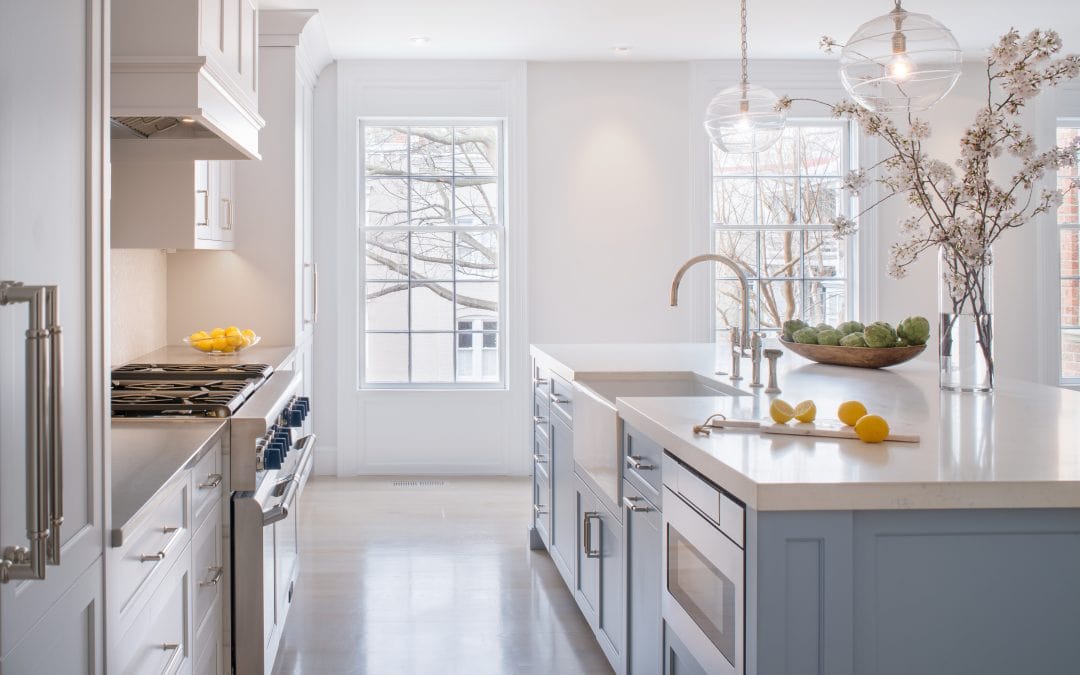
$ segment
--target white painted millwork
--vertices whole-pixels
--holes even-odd
[[[153,116],[186,117],[198,124],[188,127],[182,124],[159,136],[152,136],[149,143],[140,139],[118,141],[145,158],[169,156],[173,159],[259,159],[259,131],[265,124],[258,110],[258,15],[255,0],[201,0],[179,3],[168,0],[114,0],[111,4],[112,26],[112,93],[111,112],[113,117]],[[190,131],[203,126],[210,134]]]
[[[337,475],[387,473],[526,474],[531,466],[531,426],[526,419],[531,391],[527,351],[527,213],[525,201],[526,138],[524,62],[337,62],[325,71],[316,90],[317,197],[319,206],[316,245],[323,285],[336,291],[323,297],[327,310],[315,342],[318,354],[317,395],[320,401],[335,401],[337,405],[320,407],[320,442],[335,459]],[[399,120],[413,118],[446,120],[503,120],[506,158],[506,273],[502,300],[505,322],[506,388],[478,390],[360,389],[357,382],[364,349],[359,330],[362,306],[355,277],[359,262],[358,213],[363,213],[357,151],[360,146],[358,121]]]
[[[116,248],[204,249],[222,250],[233,249],[237,218],[237,208],[234,187],[235,162],[224,160],[147,161],[130,159],[119,141],[112,141],[115,149],[113,160],[112,246]]]
[[[45,3],[5,2],[0,10],[0,77],[4,92],[0,99],[0,125],[8,131],[0,139],[0,280],[57,286],[62,340],[63,523],[60,528],[60,565],[46,565],[44,580],[16,580],[0,585],[0,673],[104,672],[102,561],[105,513],[103,501],[108,439],[104,409],[105,315],[107,238],[102,226],[107,220],[107,47],[106,4],[97,0],[62,0]],[[27,304],[0,305],[0,502],[0,548],[28,544],[26,514],[26,356]],[[50,125],[25,124],[30,111],[49,111]]]
[[[894,430],[919,434],[922,442],[869,444],[854,440],[769,435],[746,431],[715,431],[709,436],[696,436],[691,428],[717,412],[731,419],[766,419],[772,398],[739,382],[742,396],[617,398],[618,413],[626,422],[759,512],[775,510],[1014,508],[1080,507],[1080,393],[1016,380],[1001,380],[992,397],[940,391],[935,366],[920,361],[880,370],[815,365],[787,352],[780,360],[780,396],[793,403],[809,398],[816,401],[819,419],[833,418],[840,402],[855,398],[888,420]],[[711,378],[712,346],[705,344],[534,345],[533,358],[557,374],[572,380],[617,373],[621,380],[689,372]],[[718,382],[729,387],[731,381],[721,376]]]

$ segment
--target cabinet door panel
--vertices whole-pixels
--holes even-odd
[[[574,564],[577,539],[577,527],[575,479],[572,450],[573,440],[571,431],[561,420],[557,419],[551,421],[550,432],[549,475],[552,481],[551,556],[569,588],[574,588]]]
[[[575,476],[576,545],[575,550],[575,599],[589,623],[595,629],[599,603],[600,579],[599,560],[588,553],[600,550],[601,535],[597,501],[588,487]]]
[[[648,675],[660,671],[662,630],[661,607],[662,579],[662,533],[661,514],[629,482],[624,482],[624,495],[640,510],[624,509],[624,534],[626,545],[626,603],[628,634],[626,642],[629,675]]]
[[[200,8],[200,27],[201,31],[200,40],[204,53],[219,59],[224,57],[225,38],[224,29],[224,0],[202,0]]]
[[[254,100],[257,95],[257,51],[258,39],[257,12],[254,3],[250,0],[239,0],[238,53],[238,61],[236,66],[240,84],[244,92],[251,95]]]
[[[610,514],[601,508],[599,520],[594,520],[594,527],[599,526],[600,534],[600,558],[592,561],[598,564],[599,578],[599,602],[596,628],[601,644],[611,661],[618,662],[623,651],[625,583],[623,573],[623,557],[622,524]]]

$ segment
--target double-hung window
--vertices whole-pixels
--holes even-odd
[[[758,154],[729,154],[712,145],[711,231],[714,251],[732,258],[750,280],[750,328],[770,332],[781,328],[784,321],[799,318],[812,325],[824,322],[835,325],[854,316],[855,237],[835,238],[829,220],[838,215],[852,216],[855,200],[842,190],[843,177],[850,167],[853,150],[851,124],[842,120],[789,121],[778,143]],[[736,276],[728,267],[716,264],[715,328],[720,332],[739,325],[741,292]]]
[[[1077,167],[1063,167],[1058,170],[1058,188],[1064,192],[1064,200],[1057,212],[1057,222],[1059,227],[1060,291],[1060,335],[1061,341],[1060,382],[1067,385],[1080,385],[1080,197],[1077,190],[1073,185],[1078,177]],[[1059,147],[1064,147],[1080,137],[1080,120],[1059,123],[1057,131],[1057,142]]]
[[[504,234],[502,124],[494,122],[436,124],[405,121],[398,123],[363,123],[362,234],[363,281],[364,385],[436,385],[493,386],[503,381],[503,260]]]

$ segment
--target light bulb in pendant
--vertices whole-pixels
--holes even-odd
[[[741,132],[751,132],[753,125],[749,117],[746,113],[742,113],[735,124],[735,129]]]
[[[902,52],[894,55],[887,67],[889,77],[894,81],[903,82],[908,80],[915,69],[914,63],[906,53]]]

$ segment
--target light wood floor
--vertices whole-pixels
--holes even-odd
[[[274,673],[405,675],[604,674],[612,671],[547,553],[528,550],[526,531],[531,505],[528,478],[444,478],[444,486],[393,486],[393,477],[348,479],[318,478],[308,482],[301,511],[301,571],[276,663]]]

